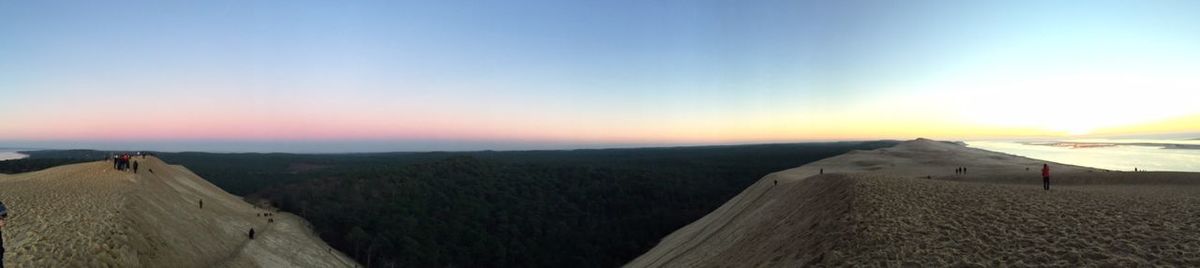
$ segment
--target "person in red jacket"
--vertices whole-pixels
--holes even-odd
[[[1042,173],[1044,189],[1049,191],[1050,184],[1050,180],[1049,178],[1050,174],[1050,170],[1047,164],[1043,165]]]

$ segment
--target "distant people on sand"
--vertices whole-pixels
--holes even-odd
[[[202,210],[203,206],[203,200],[201,200],[203,199],[199,200],[199,208],[201,208]]]
[[[255,235],[255,230],[252,228],[250,228],[249,233],[249,239],[253,240]]]
[[[135,173],[136,174],[138,170],[138,163],[137,161],[133,161],[132,166],[133,173]]]
[[[1050,170],[1047,163],[1043,165],[1042,174],[1043,180],[1044,190],[1049,190],[1050,188]]]

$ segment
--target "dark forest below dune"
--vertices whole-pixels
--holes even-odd
[[[225,190],[255,201],[266,200],[278,208],[305,217],[324,241],[370,267],[424,267],[435,266],[498,267],[610,267],[622,265],[655,245],[663,237],[710,212],[764,175],[855,150],[866,150],[894,146],[894,141],[743,145],[621,149],[334,154],[232,153],[154,153],[169,163],[182,165]],[[27,152],[30,158],[0,162],[0,172],[26,172],[61,164],[102,159],[107,152],[71,150]]]

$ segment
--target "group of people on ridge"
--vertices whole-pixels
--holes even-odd
[[[113,155],[111,159],[113,161],[114,169],[122,171],[131,170],[136,174],[138,170],[138,162],[134,160],[131,160],[132,156],[127,153],[119,155]]]

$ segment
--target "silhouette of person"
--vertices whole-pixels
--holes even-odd
[[[1044,164],[1042,171],[1043,180],[1044,190],[1049,190],[1050,188],[1050,170],[1048,166],[1048,164]]]

